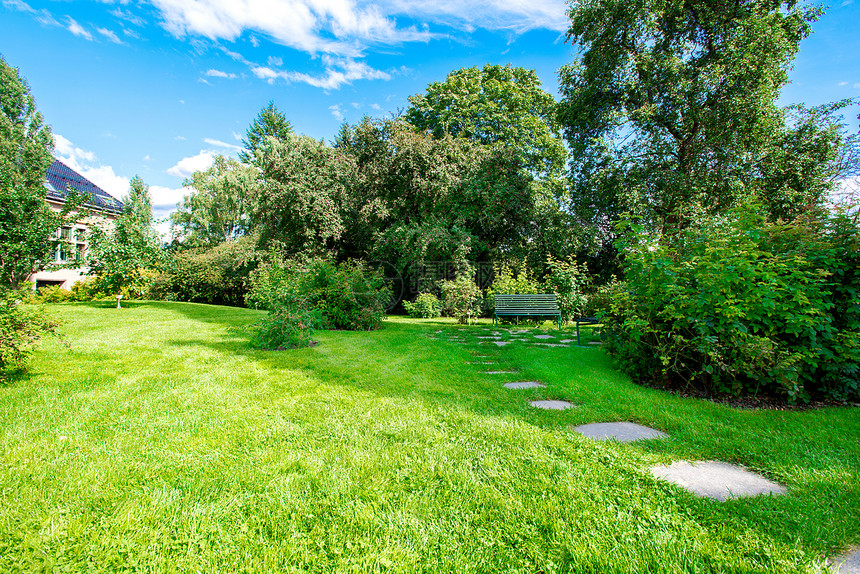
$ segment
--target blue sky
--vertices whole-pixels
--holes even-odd
[[[573,46],[563,43],[567,22],[564,0],[384,0],[376,3],[353,0],[254,0],[46,1],[2,0],[0,7],[0,54],[28,80],[37,105],[56,135],[56,155],[118,198],[126,192],[129,179],[137,173],[150,185],[157,216],[162,217],[183,197],[182,180],[196,169],[205,168],[214,154],[235,155],[247,126],[270,99],[287,115],[297,132],[330,141],[343,121],[357,122],[363,114],[382,117],[407,107],[407,98],[456,69],[493,63],[535,68],[547,91],[558,96],[556,70],[573,59]],[[814,26],[814,34],[803,42],[780,103],[819,104],[860,94],[860,0],[838,0]],[[858,106],[846,112],[846,123],[856,132]]]

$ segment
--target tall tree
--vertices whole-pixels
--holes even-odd
[[[250,218],[247,198],[253,187],[257,185],[257,169],[220,155],[215,158],[213,165],[206,170],[194,172],[191,178],[184,182],[184,186],[193,188],[193,192],[185,196],[178,208],[170,217],[172,234],[186,247],[212,246],[245,235],[250,229]]]
[[[457,137],[464,137],[482,144],[501,144],[512,148],[522,155],[524,166],[539,177],[556,174],[563,168],[567,156],[560,134],[556,114],[556,102],[552,96],[541,88],[541,83],[535,71],[519,67],[487,64],[483,69],[465,68],[449,73],[445,81],[431,83],[424,94],[409,96],[410,106],[405,115],[407,121],[421,130],[429,130],[437,139],[447,134]]]
[[[153,226],[152,206],[148,187],[138,175],[131,180],[128,195],[123,199],[124,207],[123,213],[115,220],[112,228],[104,229],[95,225],[90,231],[89,248],[87,256],[90,273],[98,277],[100,288],[121,295],[124,289],[131,289],[141,295],[146,286],[145,278],[147,270],[156,269],[166,258],[158,236]]]
[[[0,55],[0,286],[16,289],[28,276],[50,261],[56,244],[55,233],[64,222],[69,212],[81,203],[80,196],[69,198],[63,213],[52,212],[45,199],[45,173],[52,161],[53,140],[50,128],[43,123],[43,118],[37,110],[28,85],[16,68],[10,67]]]
[[[696,208],[722,212],[746,192],[758,151],[769,146],[772,137],[785,123],[775,103],[799,44],[820,12],[817,8],[802,8],[794,0],[717,0],[706,3],[690,0],[661,1],[653,0],[585,0],[571,6],[568,39],[580,45],[581,59],[560,69],[561,92],[560,115],[572,153],[574,173],[580,180],[574,203],[602,211],[597,217],[612,217],[612,210],[637,211],[665,232],[684,225],[684,211]],[[596,189],[608,196],[596,202],[586,196]]]
[[[239,152],[239,159],[244,163],[249,164],[254,163],[255,153],[265,144],[268,137],[272,137],[283,142],[293,133],[292,126],[283,113],[278,110],[273,101],[270,101],[258,114],[246,132],[246,139],[243,139],[244,150]]]

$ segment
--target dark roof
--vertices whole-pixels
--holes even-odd
[[[55,160],[46,171],[46,186],[48,199],[62,202],[66,199],[68,187],[90,194],[90,198],[85,202],[86,206],[99,210],[118,214],[122,213],[124,207],[122,202],[114,198],[99,187],[58,160]]]

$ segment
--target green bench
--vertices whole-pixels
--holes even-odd
[[[493,325],[497,324],[499,318],[507,316],[512,317],[555,317],[559,330],[561,326],[561,313],[558,307],[555,294],[495,294],[495,308],[493,320]]]

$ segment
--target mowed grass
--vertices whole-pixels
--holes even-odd
[[[253,351],[239,328],[263,316],[251,310],[174,303],[133,303],[121,311],[94,305],[53,305],[49,311],[63,318],[69,347],[48,339],[31,361],[31,374],[0,390],[0,572],[627,572],[798,572],[823,570],[824,558],[860,541],[860,416],[856,407],[807,411],[743,411],[634,386],[595,348],[536,348],[519,341],[500,348],[482,339],[482,327],[392,318],[376,333],[319,332],[315,348],[278,352]],[[650,477],[649,465],[681,459],[737,462],[787,486],[790,494],[719,502],[699,498]],[[671,439],[632,444],[595,443],[569,430],[573,424],[627,419],[669,432]],[[527,401],[538,398],[567,399],[578,407],[564,412],[533,409]],[[539,379],[545,389],[510,391],[502,382]],[[488,375],[484,371],[509,369],[518,374]]]

